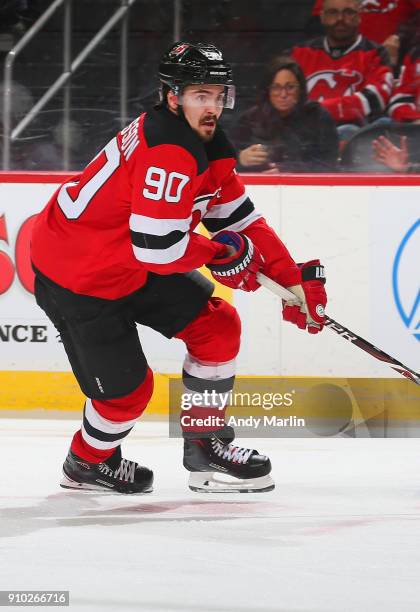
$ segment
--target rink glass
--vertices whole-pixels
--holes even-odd
[[[119,29],[112,30],[98,45],[72,77],[68,90],[60,89],[12,143],[11,170],[81,170],[115,134],[143,111],[150,109],[158,98],[157,68],[160,56],[176,40],[200,39],[220,47],[231,64],[236,88],[236,102],[234,110],[225,109],[221,121],[228,135],[240,114],[255,104],[262,73],[270,59],[285,52],[304,39],[311,16],[311,3],[297,0],[266,0],[263,5],[249,0],[201,0],[197,3],[190,0],[137,0],[130,9],[126,72],[121,72],[119,53]],[[58,11],[18,57],[13,71],[12,124],[13,130],[62,72],[62,64],[57,55],[56,39],[63,41],[63,15]],[[73,33],[71,55],[72,61],[115,11],[115,3],[98,3],[94,11],[86,14],[82,2],[74,2],[72,21]],[[370,140],[355,151],[357,171],[382,172],[387,170],[372,159]],[[401,129],[407,132],[413,154],[417,155],[419,126],[405,125]],[[19,38],[12,28],[9,44],[5,39],[4,55]],[[224,107],[232,107],[232,97],[229,92],[224,101]],[[399,130],[392,128],[391,134],[395,133],[395,144],[399,142]],[[67,101],[71,100],[68,116],[63,111]],[[128,86],[125,96],[124,83]]]

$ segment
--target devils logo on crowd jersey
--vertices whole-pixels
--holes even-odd
[[[308,78],[307,83],[308,90],[311,94],[311,98],[319,100],[334,98],[352,94],[357,90],[358,86],[363,80],[362,74],[355,70],[342,69],[340,70],[332,70],[320,71],[313,74]]]
[[[393,77],[385,49],[360,35],[349,48],[336,53],[336,49],[330,49],[327,38],[320,37],[306,43],[293,47],[292,56],[300,65],[306,78],[309,98],[320,102],[338,123],[353,122],[358,124],[367,120],[371,120],[379,116],[384,112],[391,94]]]

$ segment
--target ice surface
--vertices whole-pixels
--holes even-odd
[[[213,612],[419,612],[420,604],[420,441],[415,439],[284,439],[246,440],[271,456],[277,488],[272,493],[217,495],[191,493],[186,487],[187,475],[181,464],[181,440],[168,439],[166,423],[139,423],[124,445],[124,456],[141,461],[155,469],[155,492],[144,497],[66,491],[58,487],[62,462],[67,451],[70,436],[79,422],[64,420],[1,419],[0,424],[0,589],[70,590],[70,610],[84,611]]]

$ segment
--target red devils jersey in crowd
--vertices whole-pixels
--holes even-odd
[[[393,120],[398,121],[416,121],[420,120],[420,45],[406,55],[402,66],[398,85],[390,101],[389,109],[389,113]]]
[[[328,110],[337,123],[355,123],[362,124],[379,116],[386,108],[392,91],[393,77],[392,71],[388,63],[388,54],[383,47],[359,35],[354,44],[344,49],[330,48],[326,37],[318,38],[293,48],[292,55],[300,65],[305,75],[310,99],[318,101]]]
[[[141,115],[107,144],[82,173],[74,177],[58,189],[37,219],[32,236],[31,253],[34,266],[53,281],[74,292],[113,300],[126,295],[145,285],[148,271],[160,274],[180,273],[193,270],[211,261],[221,249],[220,245],[193,231],[201,219],[211,234],[226,228],[245,232],[260,249],[266,262],[265,273],[289,286],[300,282],[298,269],[283,244],[255,209],[235,171],[235,154],[223,131],[218,128],[212,141],[205,145],[186,122],[165,108]]]
[[[363,0],[362,7],[360,29],[361,34],[376,42],[381,43],[391,35],[396,33],[400,25],[408,20],[415,14],[416,10],[420,10],[420,0]],[[316,0],[312,14],[319,15],[321,11],[323,0]]]

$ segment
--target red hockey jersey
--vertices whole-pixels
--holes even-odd
[[[420,120],[420,46],[415,48],[405,56],[401,70],[398,84],[391,98],[388,111],[393,120],[409,122]]]
[[[143,286],[149,271],[161,274],[179,273],[193,270],[211,261],[223,247],[193,231],[201,219],[211,233],[227,228],[247,233],[264,254],[266,274],[284,284],[292,285],[300,282],[300,272],[281,241],[256,211],[235,171],[235,154],[223,131],[218,128],[212,141],[205,145],[186,122],[165,108],[141,115],[109,142],[83,172],[61,186],[38,217],[34,227],[31,244],[31,254],[34,267],[58,284],[74,292],[109,299],[123,297]]]
[[[326,37],[318,38],[293,48],[292,55],[300,65],[306,77],[309,98],[321,103],[330,113],[337,123],[356,123],[361,125],[378,117],[386,108],[392,91],[393,75],[388,60],[388,54],[384,48],[359,35],[354,44],[345,49],[330,48]]]
[[[362,4],[360,30],[361,34],[369,39],[378,43],[382,43],[391,35],[397,33],[399,26],[408,20],[414,15],[416,10],[420,10],[420,0],[363,0]],[[316,0],[312,13],[314,15],[320,15],[323,0]]]

